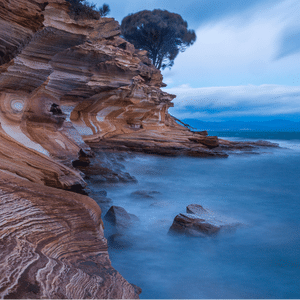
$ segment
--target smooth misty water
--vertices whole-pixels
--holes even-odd
[[[280,144],[286,149],[264,149],[260,155],[233,155],[226,159],[206,159],[182,157],[173,158],[154,156],[138,155],[123,162],[128,172],[137,178],[138,184],[120,184],[91,187],[95,190],[104,188],[115,205],[122,206],[130,213],[137,215],[141,222],[127,232],[126,239],[132,246],[122,249],[109,248],[112,265],[130,282],[142,287],[142,298],[300,298],[300,237],[299,233],[300,193],[299,175],[300,171],[300,140],[280,140]],[[196,203],[220,215],[225,219],[234,219],[244,224],[235,231],[222,233],[218,236],[207,238],[193,238],[177,236],[169,236],[167,232],[175,216],[179,213],[185,212],[186,205]],[[161,192],[155,200],[131,198],[130,194],[136,190],[148,190]],[[106,235],[110,235],[110,228],[107,223]]]

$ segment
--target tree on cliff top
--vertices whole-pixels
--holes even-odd
[[[103,4],[103,6],[102,7],[97,9],[95,4],[91,4],[85,0],[65,0],[70,3],[70,11],[69,13],[75,20],[80,19],[98,19],[101,17],[105,16],[110,12],[110,8],[107,4]]]
[[[156,68],[161,69],[168,67],[172,67],[175,59],[179,52],[184,52],[186,48],[194,43],[196,39],[196,35],[194,30],[187,30],[188,25],[179,14],[168,12],[170,11],[157,9],[152,11],[144,10],[127,16],[122,20],[121,27],[122,34],[125,39],[131,43],[138,49],[147,50],[149,56]]]

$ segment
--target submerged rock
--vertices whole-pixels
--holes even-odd
[[[140,199],[155,199],[155,197],[153,196],[160,194],[160,192],[156,191],[140,190],[133,192],[131,194],[132,197]]]
[[[211,236],[216,234],[222,229],[231,229],[235,227],[240,223],[236,222],[232,222],[222,221],[220,217],[216,217],[213,213],[206,210],[200,205],[196,204],[192,204],[187,206],[186,210],[188,210],[186,214],[182,213],[178,214],[174,219],[173,223],[169,229],[169,233],[174,234],[181,234],[189,236],[202,237]]]
[[[102,196],[106,197],[107,195],[107,191],[103,190],[101,190],[96,193],[100,196]]]
[[[135,291],[138,295],[142,293],[142,289],[136,285],[131,283],[132,286],[134,287]]]
[[[150,207],[159,208],[167,207],[171,206],[171,203],[170,203],[166,201],[158,201],[160,202],[155,202],[150,204]]]
[[[115,249],[120,249],[120,250],[128,248],[131,248],[133,244],[132,243],[126,235],[120,233],[116,233],[111,235],[107,238],[108,246]]]
[[[109,222],[113,225],[118,229],[125,229],[130,227],[133,223],[134,222],[139,220],[139,218],[133,214],[129,214],[125,209],[119,206],[111,206],[110,208],[104,217],[105,220]]]

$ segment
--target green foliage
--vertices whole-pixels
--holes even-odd
[[[97,19],[97,20],[101,17],[105,16],[110,12],[110,8],[107,4],[103,4],[102,8],[97,9],[95,4],[91,4],[85,0],[65,0],[70,3],[70,11],[69,13],[75,20],[80,19]]]
[[[121,27],[122,34],[125,39],[131,43],[138,49],[147,50],[150,58],[157,69],[163,69],[167,67],[171,68],[174,64],[174,60],[177,56],[179,52],[184,52],[186,48],[194,43],[196,39],[196,35],[194,30],[187,30],[188,25],[179,14],[169,12],[165,10],[156,9],[152,11],[145,10],[137,13],[128,15],[122,20]]]

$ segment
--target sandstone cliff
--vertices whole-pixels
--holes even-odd
[[[63,0],[0,0],[0,196],[1,213],[0,217],[1,251],[0,296],[9,298],[138,298],[138,291],[111,267],[101,224],[101,210],[91,198],[70,191],[82,193],[85,183],[82,174],[75,166],[88,164],[88,157],[93,154],[90,147],[113,150],[130,150],[169,155],[183,154],[197,156],[226,156],[224,149],[252,147],[252,145],[236,145],[202,133],[195,133],[178,124],[167,112],[175,96],[163,92],[162,74],[150,63],[145,51],[139,51],[120,37],[119,25],[113,18],[102,18],[98,20],[73,20],[68,13],[69,5]]]
[[[107,251],[107,245],[103,232],[100,207],[90,198],[82,195],[44,186],[20,179],[10,175],[0,172],[0,189],[1,207],[0,230],[1,235],[0,244],[0,297],[16,299],[22,298],[71,299],[105,299],[138,298],[138,294],[133,286],[126,281],[117,271],[112,268]]]

